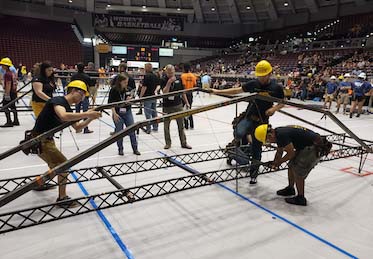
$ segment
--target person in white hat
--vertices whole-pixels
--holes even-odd
[[[331,76],[330,81],[327,83],[326,88],[324,105],[324,109],[330,109],[331,105],[336,93],[338,86],[337,82],[336,84],[336,79],[338,79],[334,76]],[[327,103],[329,103],[328,108],[326,106]]]
[[[342,80],[339,84],[337,92],[338,92],[337,107],[336,113],[338,113],[340,108],[340,106],[343,102],[343,113],[345,116],[346,112],[346,108],[349,101],[350,96],[349,96],[348,92],[351,88],[351,82],[349,82],[350,78],[351,77],[349,73],[346,73],[343,77],[342,75]]]
[[[369,95],[370,90],[371,92],[372,87],[370,83],[366,81],[366,74],[364,73],[360,73],[357,80],[356,81],[352,83],[352,88],[353,92],[352,101],[350,112],[350,118],[352,118],[354,112],[357,104],[358,108],[358,112],[356,117],[360,117],[360,115],[362,112],[362,108],[364,104],[366,96],[367,95]]]

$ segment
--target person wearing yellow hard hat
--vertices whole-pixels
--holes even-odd
[[[16,80],[13,74],[10,70],[10,67],[14,66],[13,65],[11,59],[7,57],[0,59],[0,64],[2,68],[5,72],[3,76],[3,83],[4,93],[2,102],[3,106],[10,105],[4,110],[6,117],[6,122],[5,124],[0,126],[1,127],[8,127],[19,126],[20,124],[18,118],[18,114],[16,109],[16,105],[14,100],[17,98],[17,85]],[[13,122],[11,119],[11,115],[10,114],[11,110],[14,116]]]
[[[320,161],[320,157],[327,155],[331,151],[332,144],[318,134],[310,130],[303,127],[294,125],[290,126],[274,128],[267,124],[262,124],[255,129],[255,138],[262,143],[277,143],[277,149],[272,166],[273,169],[277,169],[284,163],[289,161],[288,166],[288,186],[276,192],[278,196],[294,196],[292,197],[284,198],[286,202],[291,204],[305,206],[307,205],[307,201],[304,195],[304,190],[305,180],[310,172],[316,165]],[[297,195],[295,196],[294,184],[296,185],[297,191]],[[283,156],[284,151],[286,154]]]
[[[255,71],[256,79],[246,82],[242,87],[220,90],[213,89],[212,92],[219,94],[236,94],[244,92],[255,93],[262,95],[284,99],[284,95],[283,88],[277,83],[275,79],[271,79],[273,69],[270,63],[266,60],[262,60],[256,64]],[[274,103],[270,101],[266,101],[258,99],[250,101],[250,102],[245,113],[246,113],[242,120],[239,121],[235,127],[234,136],[235,138],[233,142],[238,143],[247,139],[247,135],[253,136],[255,128],[260,124],[264,123],[268,123],[270,115],[271,117],[275,112],[281,109],[285,105],[281,104],[274,105]],[[254,138],[252,138],[252,159],[256,161],[260,161],[262,152],[261,143]],[[255,184],[257,182],[256,177],[257,177],[258,167],[251,167],[251,184]]]
[[[80,131],[95,119],[101,117],[101,113],[93,110],[81,113],[74,113],[70,106],[80,102],[85,98],[87,91],[88,93],[87,86],[83,81],[77,80],[73,80],[67,86],[67,95],[54,97],[48,100],[37,118],[32,132],[33,136],[39,135],[59,126],[65,122],[74,121],[80,121],[73,124],[72,126],[75,130]],[[51,169],[66,161],[66,157],[58,150],[52,137],[41,140],[41,147],[38,156],[46,162]],[[59,185],[57,202],[61,202],[59,206],[66,207],[70,207],[76,205],[66,194],[66,185],[68,173],[63,173],[58,175],[58,183]],[[45,186],[41,186],[42,189]]]
[[[85,68],[83,63],[79,63],[76,65],[77,71],[77,73],[73,74],[70,79],[71,81],[78,80],[83,81],[87,85],[87,89],[96,85],[96,80],[92,80],[90,76],[86,73],[84,71]],[[89,106],[89,97],[90,95],[88,90],[86,93],[86,98],[84,98],[81,102],[76,104],[75,106],[75,110],[78,114],[82,109],[84,113],[88,110]],[[84,134],[93,133],[88,127],[86,127],[83,132]]]
[[[344,76],[340,76],[341,82],[340,80],[339,85],[337,91],[338,95],[337,96],[337,105],[336,114],[339,113],[340,107],[340,106],[343,102],[343,115],[347,114],[346,113],[346,109],[347,105],[349,102],[350,96],[348,93],[348,92],[351,88],[351,82],[349,82],[350,76],[351,78],[350,74],[346,73]]]

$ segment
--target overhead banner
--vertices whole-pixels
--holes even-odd
[[[165,31],[183,31],[184,27],[184,20],[181,18],[172,18],[153,16],[121,16],[117,15],[97,14],[93,14],[93,19],[94,27],[99,28],[122,28],[141,29],[145,29]]]

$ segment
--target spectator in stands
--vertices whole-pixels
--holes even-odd
[[[78,72],[72,75],[71,80],[72,81],[79,80],[84,82],[88,87],[96,85],[95,84],[95,82],[91,80],[91,79],[88,74],[87,75],[84,71],[84,65],[83,63],[79,63],[76,65]],[[80,112],[82,108],[83,112],[87,112],[89,107],[89,93],[87,90],[86,95],[86,97],[82,101],[77,104],[75,108],[77,113],[81,113]],[[88,126],[87,125],[84,129],[83,133],[86,134],[93,133],[93,131],[89,130]]]
[[[5,72],[3,76],[3,84],[4,94],[2,104],[3,102],[3,106],[5,106],[10,103],[17,98],[17,89],[16,80],[14,75],[9,68],[13,66],[12,61],[8,58],[6,57],[1,59],[0,64],[2,68]],[[6,117],[6,123],[0,127],[8,127],[19,126],[20,124],[18,118],[18,114],[16,110],[16,106],[14,101],[13,104],[8,107],[8,108],[4,110]],[[12,111],[14,116],[14,120],[13,121],[11,120],[10,111]]]
[[[239,78],[237,78],[235,84],[234,82],[233,88],[238,88],[242,86],[240,81]]]
[[[33,79],[32,86],[32,91],[33,91],[31,104],[35,117],[37,118],[44,107],[47,101],[53,97],[53,94],[56,89],[55,79],[53,73],[53,66],[48,62],[46,61],[40,64],[40,71],[38,76]]]
[[[220,83],[219,79],[216,79],[214,83],[213,84],[213,89],[219,89],[220,85]]]
[[[366,81],[366,73],[362,73],[358,75],[358,80],[357,80],[351,84],[352,90],[353,90],[352,101],[350,112],[350,118],[352,118],[356,105],[358,105],[358,112],[356,116],[356,117],[360,117],[360,115],[362,112],[362,108],[364,104],[365,100],[367,94],[368,95],[371,90],[372,87],[370,83]]]
[[[197,87],[197,77],[192,73],[191,72],[191,68],[190,64],[184,64],[184,73],[181,74],[181,80],[184,87],[184,89],[189,89]],[[193,116],[191,115],[186,118],[184,118],[184,123],[185,129],[189,129],[189,124],[191,129],[194,129],[194,125]],[[188,92],[187,91],[186,96],[188,100],[189,108],[193,107],[192,106],[193,100],[193,92]]]
[[[106,71],[105,71],[104,67],[100,67],[98,70],[100,80],[99,78],[99,86],[105,86]]]
[[[219,89],[225,89],[227,85],[227,81],[223,78],[221,81],[220,86],[219,84]]]
[[[175,73],[175,67],[172,65],[166,65],[166,76],[162,78],[160,84],[164,94],[168,93],[183,90],[184,88],[180,79],[176,78]],[[179,112],[183,110],[182,99],[188,108],[189,108],[188,100],[184,92],[183,94],[174,96],[169,97],[163,99],[163,112],[167,114],[172,113]],[[187,144],[183,123],[183,118],[176,118],[177,123],[179,136],[182,148],[191,149],[192,147]],[[166,145],[165,145],[164,149],[168,149],[171,147],[170,126],[170,120],[164,120],[164,133]]]
[[[124,74],[118,75],[114,86],[110,90],[108,102],[109,103],[117,102],[134,99],[136,88],[129,88],[128,84],[129,80],[128,76]],[[134,124],[133,113],[132,115],[131,105],[124,106],[112,107],[112,114],[113,120],[115,124],[115,132],[119,132],[123,130],[123,126],[129,127]],[[129,135],[134,155],[140,155],[140,152],[138,150],[138,145],[134,130]],[[123,150],[123,137],[117,141],[118,150],[118,154],[122,156],[124,155]]]
[[[211,84],[212,80],[210,76],[207,72],[208,71],[205,71],[202,76],[201,81],[202,85],[202,89],[203,89],[207,90],[211,88]]]
[[[350,77],[351,77],[349,73],[344,74],[346,75],[340,77],[340,79],[343,81],[340,81],[337,91],[338,92],[337,107],[336,113],[338,113],[340,108],[340,105],[343,104],[343,115],[347,114],[346,113],[346,108],[349,101],[350,96],[349,96],[348,92],[351,88],[351,82],[349,82]]]
[[[160,83],[158,78],[153,72],[152,64],[151,63],[147,63],[146,65],[145,63],[145,73],[144,79],[142,83],[141,89],[140,98],[152,96],[156,94],[157,88]],[[152,99],[154,100],[148,100],[144,101],[144,111],[146,119],[152,119],[157,117],[156,102],[157,104],[156,99]],[[154,122],[152,125],[153,129],[153,131],[157,132],[158,130],[158,123]],[[146,133],[149,134],[151,133],[151,125],[148,124],[146,129]]]
[[[338,89],[338,84],[336,83],[336,79],[338,79],[334,76],[331,76],[330,78],[330,82],[327,83],[326,88],[325,94],[324,109],[325,109],[329,109],[330,110],[332,102],[333,102],[336,93],[337,87]],[[328,108],[326,106],[327,103],[329,103],[329,104]]]

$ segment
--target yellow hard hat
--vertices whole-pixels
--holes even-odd
[[[2,58],[0,62],[0,65],[5,65],[9,67],[13,66],[12,61],[11,62],[10,58],[6,57],[4,58]]]
[[[268,128],[268,124],[263,124],[259,126],[255,129],[255,133],[254,134],[256,139],[261,142],[264,143],[266,143],[266,140]]]
[[[344,78],[343,74],[342,76],[341,74],[338,78],[339,80],[343,80]]]
[[[75,81],[71,81],[67,86],[67,90],[69,88],[77,88],[85,91],[85,96],[89,96],[89,92],[88,92],[86,83],[80,80],[73,80]]]
[[[258,62],[255,68],[255,75],[258,76],[265,76],[271,73],[272,71],[272,67],[270,63],[266,60],[260,60],[262,61]]]
[[[312,73],[308,73],[307,75],[310,79],[312,77]]]

